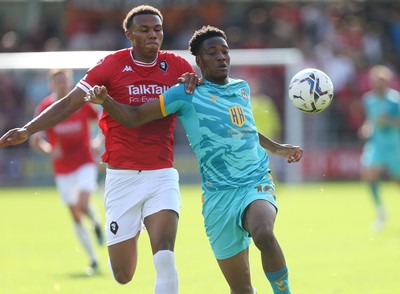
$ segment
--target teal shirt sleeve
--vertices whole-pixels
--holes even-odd
[[[168,90],[160,96],[160,101],[162,112],[164,116],[175,113],[179,116],[183,111],[186,108],[190,106],[192,100],[192,96],[186,93],[184,84],[177,84]]]

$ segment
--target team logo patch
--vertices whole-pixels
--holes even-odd
[[[166,61],[162,61],[159,63],[159,67],[162,71],[166,72],[168,68],[168,65]]]
[[[239,126],[239,127],[243,126],[246,120],[243,109],[241,106],[233,106],[235,107],[231,107],[228,109],[230,114],[231,120],[231,122],[235,125]]]
[[[110,224],[110,231],[115,235],[117,232],[119,228],[118,224],[116,223],[118,222],[112,221]]]

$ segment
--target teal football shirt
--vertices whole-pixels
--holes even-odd
[[[161,109],[164,116],[176,113],[184,128],[191,146],[195,153],[199,163],[199,168],[203,181],[203,190],[208,191],[216,191],[246,185],[258,180],[269,172],[269,159],[267,153],[260,145],[257,131],[251,109],[250,98],[250,90],[246,81],[230,78],[228,83],[224,85],[215,84],[206,80],[196,88],[193,94],[186,93],[183,84],[179,84],[171,88],[160,96]]]
[[[382,117],[387,117],[391,119],[400,119],[400,96],[398,91],[391,89],[389,89],[382,98],[377,96],[373,91],[366,93],[363,99],[366,117],[373,125],[373,130],[371,138],[368,140],[374,145],[383,147],[388,146],[391,148],[394,146],[399,146],[400,142],[400,133],[398,127],[393,125],[381,124],[377,121]]]
[[[366,118],[371,122],[373,130],[371,136],[364,146],[361,158],[362,165],[368,167],[383,167],[387,169],[392,177],[400,178],[400,131],[397,125],[381,123],[380,120],[385,117],[389,118],[392,120],[400,120],[400,93],[390,88],[384,95],[384,97],[379,97],[373,92],[368,92],[364,95],[363,100]]]

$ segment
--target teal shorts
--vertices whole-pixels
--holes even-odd
[[[400,152],[396,151],[398,150],[397,145],[392,148],[380,148],[372,144],[368,143],[364,146],[361,158],[361,165],[365,167],[376,168],[382,168],[386,170],[392,178],[400,179]]]
[[[274,191],[274,184],[271,176],[268,174],[252,184],[241,187],[213,192],[204,192],[203,197],[203,205],[202,212],[204,219],[204,224],[208,238],[216,259],[227,259],[243,251],[250,245],[251,241],[250,235],[243,227],[242,222],[245,210],[249,204],[256,200],[266,200],[278,208]]]

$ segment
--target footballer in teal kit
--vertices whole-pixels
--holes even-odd
[[[203,198],[203,213],[206,232],[218,263],[232,293],[252,294],[256,291],[251,284],[250,269],[248,257],[251,238],[260,252],[264,272],[275,294],[289,294],[290,290],[286,262],[281,248],[273,232],[277,211],[273,180],[270,175],[268,156],[264,148],[277,155],[287,158],[288,162],[296,162],[301,159],[303,151],[300,147],[287,144],[280,144],[259,133],[256,129],[251,109],[250,89],[246,81],[229,78],[230,56],[225,33],[214,27],[206,26],[195,32],[189,43],[189,49],[194,56],[204,78],[203,83],[195,88],[193,94],[186,94],[182,85],[174,86],[160,96],[159,101],[150,102],[137,107],[120,104],[110,97],[105,86],[95,86],[88,94],[85,100],[100,104],[116,120],[129,127],[135,127],[175,113],[183,124],[191,146],[197,157],[202,178]]]
[[[390,89],[382,96],[371,91],[365,94],[364,99],[364,107],[367,119],[373,125],[373,129],[369,138],[364,147],[364,152],[362,158],[363,165],[367,166],[386,167],[391,175],[397,178],[400,178],[400,152],[393,154],[393,150],[400,150],[400,134],[399,130],[400,122],[400,110],[399,106],[400,102],[400,97],[399,92],[393,89]],[[397,119],[399,126],[397,126],[395,122]],[[382,121],[384,119],[388,121],[386,123]],[[391,119],[394,123],[388,123]]]
[[[180,85],[174,87],[161,96],[161,109],[164,116],[175,112],[185,128],[190,144],[194,151],[199,163],[199,168],[203,181],[202,187],[204,192],[203,214],[207,233],[215,255],[218,260],[228,258],[247,248],[250,243],[249,233],[243,229],[241,219],[237,215],[243,215],[245,208],[253,201],[257,199],[267,200],[277,207],[274,195],[274,185],[269,173],[267,153],[260,145],[251,109],[249,87],[246,81],[230,79],[226,85],[217,85],[206,80],[191,94],[185,93]],[[237,193],[237,187],[249,187],[245,193]],[[269,188],[260,191],[255,188],[262,185]],[[236,201],[221,201],[221,199],[228,198],[234,199],[237,197]],[[244,197],[230,196],[231,194]]]
[[[381,177],[385,174],[400,183],[400,93],[389,86],[393,75],[391,71],[388,67],[380,65],[375,65],[370,70],[370,79],[372,88],[363,95],[363,102],[365,117],[364,122],[359,132],[362,138],[366,140],[361,157],[361,178],[368,183],[376,213],[376,219],[372,225],[372,229],[377,232],[383,229],[387,219],[387,213],[381,196],[380,185]]]

